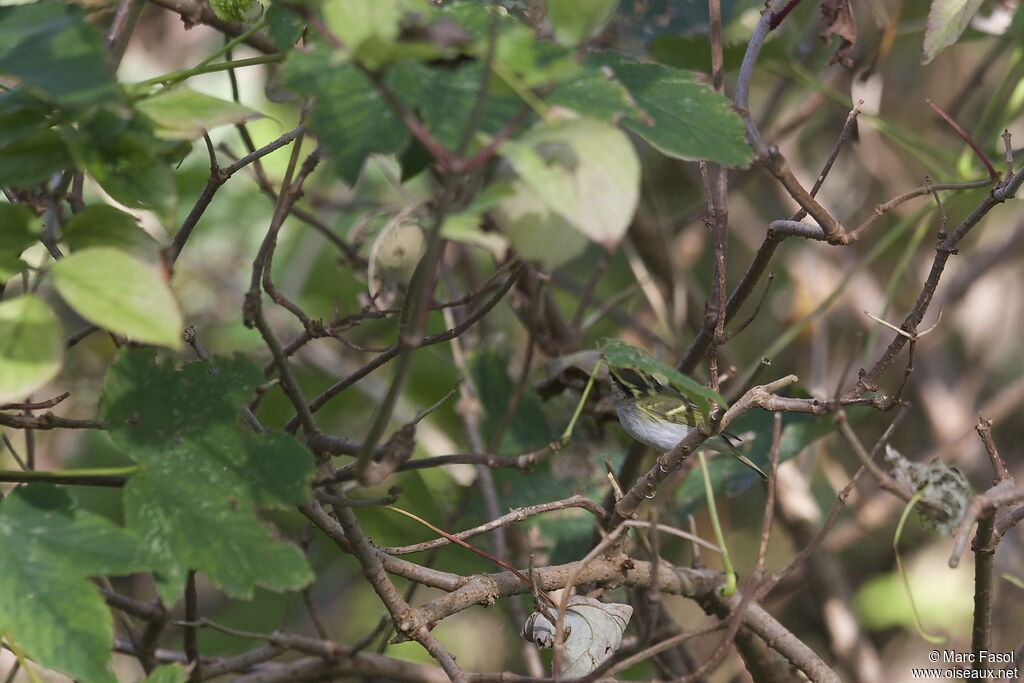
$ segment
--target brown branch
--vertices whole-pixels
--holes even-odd
[[[893,477],[874,462],[872,455],[868,453],[847,420],[844,413],[840,412],[836,417],[836,422],[841,432],[853,449],[864,468],[874,476],[882,489],[898,497],[908,503],[913,496],[915,491],[906,489]]]
[[[994,596],[994,565],[995,543],[993,514],[989,512],[978,521],[977,530],[972,548],[975,556],[974,607],[973,615],[971,649],[974,655],[972,666],[974,670],[986,671],[990,668],[987,658],[982,654],[990,650],[991,638],[992,604]]]
[[[251,28],[243,23],[220,19],[207,4],[196,0],[149,0],[150,2],[180,15],[186,29],[199,24],[208,25],[229,36],[238,36]],[[278,52],[277,48],[269,38],[262,34],[258,33],[247,38],[245,42],[250,46],[262,52],[269,54]]]
[[[815,197],[822,186],[841,150],[849,138],[854,129],[863,101],[859,100],[849,113],[829,156],[810,191],[810,196]],[[799,221],[805,217],[807,212],[801,209],[793,216],[792,220]]]
[[[949,560],[949,567],[956,568],[966,548],[970,533],[975,521],[1002,506],[1014,504],[1024,501],[1024,485],[1016,485],[1012,478],[999,482],[986,491],[976,496],[971,500],[954,536],[954,541]]]
[[[853,229],[844,230],[842,237],[835,241],[819,226],[792,219],[772,221],[769,225],[769,230],[778,239],[790,236],[794,236],[821,241],[825,241],[842,246],[853,244],[865,235],[877,222],[880,218],[890,213],[907,201],[943,190],[964,190],[985,187],[992,183],[988,179],[958,183],[927,183],[877,205],[870,216]]]
[[[46,409],[54,407],[66,399],[70,396],[70,392],[65,392],[57,396],[43,401],[35,402],[11,403],[0,405],[0,411],[7,410],[18,410],[29,411]]]
[[[441,333],[424,336],[415,347],[422,348],[447,341],[461,334],[471,327],[499,303],[523,272],[524,268],[520,263],[509,276],[498,291],[479,308],[470,313],[461,323]],[[311,413],[315,413],[332,398],[391,360],[398,356],[401,346],[396,343],[366,364],[309,401],[308,406]],[[285,427],[286,431],[293,432],[298,426],[298,419],[294,417]]]
[[[239,159],[227,167],[221,168],[215,165],[192,209],[176,233],[166,251],[168,261],[173,264],[180,255],[181,251],[218,190],[239,170],[272,152],[290,143],[303,133],[304,126],[300,125],[259,149]]]
[[[995,477],[993,484],[1009,479],[1010,475],[1006,463],[1000,455],[992,437],[991,430],[992,422],[979,416],[979,421],[975,428],[982,442],[989,457],[995,473]]]
[[[101,592],[108,605],[139,619],[150,621],[157,619],[162,618],[166,615],[166,610],[162,609],[159,603],[146,603],[110,590],[101,588]]]
[[[804,673],[810,681],[817,683],[841,683],[840,678],[817,654],[756,603],[749,603],[744,611],[743,625],[759,637],[773,649],[781,654],[794,666]],[[711,595],[731,611],[738,609],[743,597],[737,594],[729,598],[719,598],[716,593]]]
[[[342,679],[381,680],[414,683],[448,683],[451,679],[441,668],[400,660],[372,653],[362,652],[352,658],[337,658],[307,657],[272,668],[234,678],[233,683],[291,683],[304,680],[325,680]]]
[[[466,549],[482,558],[519,576],[524,579],[528,578],[524,574],[503,559],[494,556],[468,543],[458,536],[450,533],[428,522],[422,518],[407,511],[389,506],[391,510],[413,519],[439,535],[442,539]]]
[[[822,525],[811,541],[804,546],[788,564],[772,573],[758,588],[756,599],[760,600],[815,553],[838,519],[857,483],[867,470],[863,465],[852,475],[849,482],[837,495],[836,500]],[[876,459],[909,412],[909,407],[904,404],[871,450],[870,460]]]
[[[38,415],[11,415],[0,412],[0,426],[8,427],[16,429],[35,430],[74,429],[104,429],[103,421],[96,419],[77,419],[60,417],[48,412]]]
[[[200,681],[203,675],[197,637],[197,631],[194,625],[191,623],[184,626],[183,641],[183,648],[188,662],[191,666],[189,677],[189,682]],[[196,588],[196,574],[195,570],[189,570],[185,588],[185,619],[188,623],[197,621],[198,601],[198,596]]]
[[[935,254],[929,274],[913,307],[900,327],[904,331],[913,335],[924,316],[933,297],[949,256],[957,252],[957,245],[988,212],[997,205],[1013,197],[1016,191],[1024,181],[1024,170],[1017,172],[1006,184],[995,189],[961,222],[953,233],[938,241],[935,248]],[[855,398],[870,390],[882,374],[892,363],[897,355],[908,342],[908,338],[902,334],[896,334],[893,340],[869,371],[862,373],[856,384],[844,394],[844,398]]]
[[[429,621],[423,618],[420,610],[415,610],[407,604],[386,575],[384,566],[375,550],[364,535],[352,509],[347,506],[333,509],[343,530],[352,552],[363,566],[363,573],[390,613],[397,632],[416,641],[433,656],[453,681],[460,681],[463,673],[454,659],[431,633],[428,627]]]
[[[507,514],[480,525],[452,535],[461,540],[471,538],[489,532],[494,529],[527,519],[531,517],[553,511],[571,508],[579,508],[589,511],[600,520],[604,519],[605,511],[584,496],[575,495],[565,499],[519,508],[513,510]],[[446,538],[438,538],[430,541],[397,547],[382,547],[382,551],[390,555],[400,555],[425,551],[444,546],[452,542]]]
[[[243,318],[247,327],[256,327],[277,363],[283,391],[295,408],[299,419],[307,436],[311,436],[319,431],[315,421],[307,407],[306,399],[277,338],[263,313],[260,286],[266,282],[264,278],[270,270],[270,265],[277,240],[277,236],[291,207],[300,195],[303,183],[316,166],[320,157],[316,150],[308,156],[293,179],[293,175],[302,144],[302,133],[298,132],[276,207],[266,234],[253,262],[250,288],[246,294],[243,309]],[[304,121],[306,111],[304,107],[302,117]]]

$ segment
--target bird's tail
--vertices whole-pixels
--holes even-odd
[[[753,470],[760,476],[763,481],[767,481],[768,477],[763,470],[738,449],[738,445],[743,442],[735,435],[728,432],[721,432],[720,435],[727,446],[724,450],[730,455],[743,464]]]

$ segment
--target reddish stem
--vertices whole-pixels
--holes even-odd
[[[962,127],[933,102],[929,99],[925,99],[927,103],[944,122],[951,127],[964,142],[969,145],[975,154],[986,168],[991,179],[995,182],[1000,182],[1001,178],[991,162],[982,150]]]

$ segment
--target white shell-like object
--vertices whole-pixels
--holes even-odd
[[[564,646],[562,676],[566,678],[577,678],[590,673],[616,652],[621,647],[622,637],[634,610],[629,604],[604,603],[592,598],[577,595],[570,598],[565,615],[566,637]],[[541,612],[534,612],[528,618],[523,631],[523,637],[543,648],[553,648],[555,640],[555,627]]]

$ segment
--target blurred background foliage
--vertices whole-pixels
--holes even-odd
[[[821,191],[821,201],[852,226],[870,214],[875,205],[923,182],[983,178],[981,165],[924,104],[930,98],[956,117],[994,159],[1002,159],[1001,130],[1024,141],[1024,12],[999,31],[993,27],[1012,3],[990,3],[960,41],[923,67],[920,58],[926,7],[905,2],[890,47],[879,49],[878,3],[855,4],[860,30],[851,68],[829,63],[836,46],[821,42],[816,3],[802,3],[765,47],[753,87],[751,110],[808,187],[826,158],[853,102],[864,100],[859,125]],[[926,325],[942,320],[919,344],[907,398],[914,406],[892,443],[915,461],[937,456],[966,472],[976,491],[986,488],[992,473],[973,429],[979,411],[994,420],[994,437],[1018,476],[1023,433],[1024,367],[1019,331],[1024,328],[1024,223],[1018,203],[997,207],[951,261]],[[758,317],[721,350],[730,397],[770,358],[759,380],[795,372],[806,394],[828,399],[878,355],[892,337],[863,312],[897,322],[912,304],[929,266],[939,217],[927,197],[900,208],[862,242],[842,250],[793,239],[780,246],[770,269],[775,277]],[[598,275],[577,348],[591,350],[604,337],[624,339],[673,364],[699,328],[711,277],[709,240],[697,164],[669,158],[638,142],[642,179],[639,207],[624,245],[609,254],[594,243],[551,273],[547,289],[564,318],[572,320],[587,280]],[[250,265],[274,206],[245,173],[220,189],[175,267],[173,285],[186,318],[211,354],[268,357],[260,335],[241,323]],[[847,572],[857,617],[881,656],[885,680],[902,681],[923,650],[894,563],[891,542],[901,504],[866,481],[855,493],[825,547]],[[405,178],[408,160],[373,154],[350,185],[325,163],[309,179],[301,202],[341,238],[359,243],[362,257],[397,209],[434,191],[427,173]],[[494,473],[501,505],[508,509],[582,493],[600,502],[607,490],[606,463],[617,469],[629,444],[605,398],[590,405],[569,446],[528,473],[500,469]],[[321,234],[291,217],[284,224],[274,262],[273,281],[314,319],[357,312],[367,300],[369,274],[345,262]],[[701,2],[624,1],[597,43],[676,67],[709,73],[706,6]],[[347,643],[368,632],[384,614],[353,558],[342,554],[293,512],[270,515],[286,536],[307,541],[317,579],[312,593],[334,638]],[[913,520],[901,541],[923,621],[949,632],[953,648],[968,649],[973,588],[970,562],[953,571],[945,563],[951,541]],[[461,338],[488,439],[495,432],[523,366],[527,329],[504,302]],[[134,83],[192,65],[224,44],[222,35],[202,25],[185,30],[177,14],[149,5],[127,49],[117,79]],[[857,461],[828,419],[789,415],[784,453],[805,486],[811,518],[827,510]],[[399,473],[367,497],[401,486],[398,505],[452,532],[485,520],[470,465]],[[792,213],[794,205],[767,174],[740,169],[732,174],[727,282],[738,281],[771,220]],[[537,392],[551,381],[544,349],[537,345],[525,393],[494,451],[514,455],[542,447],[560,434],[575,407],[578,391]],[[469,670],[519,670],[520,646],[503,606],[462,612],[439,625],[435,633]],[[396,337],[396,320],[367,321],[345,333],[345,344],[327,338],[307,346],[294,358],[299,381],[309,397],[349,374]],[[252,630],[311,630],[298,595],[258,590],[252,602],[228,600],[203,586],[203,615],[227,625]],[[258,148],[298,122],[297,100],[285,92],[278,65],[237,70],[239,100],[265,115],[246,124]],[[535,553],[538,564],[580,558],[594,533],[585,512],[571,509],[523,523],[516,554]],[[71,350],[52,392],[71,391],[64,414],[94,416],[103,376],[116,351],[107,336],[94,334]],[[730,486],[718,504],[738,567],[752,566],[758,539],[764,491],[748,477],[715,460]],[[418,351],[391,426],[398,427],[457,387],[461,378],[448,343]],[[80,468],[129,464],[102,431],[54,431],[35,434],[39,468]],[[327,433],[362,439],[388,383],[382,369],[332,400],[316,416]],[[815,650],[826,650],[818,610],[808,598],[807,576],[798,574],[773,593],[766,607]],[[420,423],[414,458],[469,451],[458,412],[467,406],[453,398]],[[497,267],[487,251],[457,244],[446,252],[454,274],[439,287],[439,298],[454,298],[484,281]],[[381,545],[400,545],[433,537],[423,526],[387,510],[369,507],[358,514],[368,536]],[[174,170],[177,201],[171,226],[184,222],[210,171],[201,139]],[[723,3],[728,90],[761,3],[741,0]],[[1024,638],[1024,593],[1001,580],[994,615],[998,649],[1014,649]],[[684,527],[691,513],[702,536],[711,536],[698,482],[691,477],[664,500],[661,521]],[[478,557],[451,545],[428,557],[435,568],[465,574],[494,569]],[[1024,554],[1019,527],[1000,545],[997,572],[1021,577]],[[770,435],[770,416],[752,412],[736,429],[763,458]],[[75,488],[80,505],[120,521],[119,498],[101,489]],[[259,417],[270,429],[282,426],[294,412],[277,387],[259,404]],[[240,653],[249,643],[205,629],[200,635],[203,654]],[[799,551],[797,536],[778,526],[767,555],[770,568]],[[229,100],[233,94],[226,74],[215,73],[190,78],[190,88]],[[866,410],[852,419],[864,442],[873,443],[891,416]],[[955,224],[988,190],[945,195],[944,211]],[[701,610],[679,597],[662,598],[683,626],[697,619]],[[690,545],[666,536],[660,551],[670,563],[689,563]],[[301,332],[299,324],[279,308],[267,312],[283,340]],[[234,127],[211,132],[212,143],[245,154]],[[269,178],[283,176],[290,147],[262,159]],[[105,27],[114,5],[89,0],[89,23]],[[430,661],[418,644],[388,645],[393,656]],[[708,679],[725,682],[741,675],[742,663],[735,657]],[[152,215],[142,214],[145,229],[164,243],[169,235]],[[54,298],[68,331],[84,324]],[[153,590],[140,579],[118,585],[143,597]],[[898,363],[881,382],[891,392],[904,370]],[[449,327],[439,311],[429,317],[428,334]],[[232,56],[241,60],[259,53],[239,46]],[[505,2],[514,11],[530,11],[530,2]],[[100,200],[96,186],[86,185],[86,201]],[[654,675],[646,664],[628,675]],[[416,601],[430,599],[432,590],[419,589]]]

